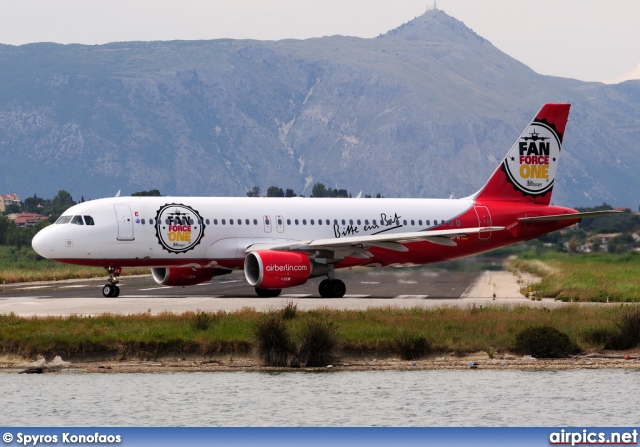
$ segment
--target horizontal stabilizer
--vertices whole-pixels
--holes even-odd
[[[624,211],[610,210],[603,211],[599,211],[579,213],[570,214],[566,214],[546,216],[539,216],[518,218],[519,221],[527,223],[546,222],[553,222],[567,220],[571,220],[589,218],[599,217],[607,215],[622,213]]]

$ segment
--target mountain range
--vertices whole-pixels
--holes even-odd
[[[434,9],[385,34],[372,39],[339,36],[281,41],[229,40],[112,43],[104,45],[65,45],[41,43],[18,46],[0,45],[0,192],[49,198],[64,188],[75,197],[95,198],[156,188],[166,195],[243,195],[257,184],[264,191],[273,184],[308,196],[314,183],[387,197],[465,197],[480,188],[541,106],[549,101],[572,103],[554,194],[554,204],[586,207],[606,202],[636,209],[640,200],[640,80],[611,85],[541,75],[504,53],[447,13]]]

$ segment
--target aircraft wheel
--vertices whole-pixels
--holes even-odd
[[[330,281],[329,288],[329,292],[330,290],[331,297],[337,298],[341,298],[345,295],[346,291],[346,286],[344,282],[338,279],[337,279]]]
[[[113,286],[114,290],[112,297],[118,297],[120,293],[120,288],[116,285]]]
[[[102,292],[103,296],[106,297],[112,297],[115,290],[114,289],[115,286],[114,286],[110,284],[107,284],[103,287]]]
[[[319,293],[321,297],[325,298],[329,298],[331,297],[330,292],[330,286],[331,280],[327,279],[325,279],[320,282],[319,287]]]
[[[281,289],[269,289],[255,288],[256,294],[260,297],[268,298],[271,297],[276,297],[280,295],[281,291]]]

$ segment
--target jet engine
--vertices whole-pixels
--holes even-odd
[[[300,285],[306,283],[309,278],[325,275],[330,269],[325,265],[312,262],[306,254],[298,252],[259,250],[250,253],[246,256],[244,266],[245,277],[251,286],[262,289],[281,289]]]
[[[232,271],[218,268],[151,268],[153,278],[158,284],[170,286],[188,286],[203,283],[209,281],[215,276],[229,273]]]

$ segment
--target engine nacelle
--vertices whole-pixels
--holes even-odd
[[[152,268],[152,277],[158,284],[170,286],[187,286],[194,285],[209,281],[215,276],[232,272],[229,270],[214,268]]]
[[[313,276],[318,276],[318,270],[324,270],[325,266],[319,266],[311,262],[309,258],[306,254],[297,252],[279,251],[259,250],[250,253],[246,256],[244,266],[245,277],[251,286],[264,289],[281,289],[300,285],[306,283],[309,278]]]

